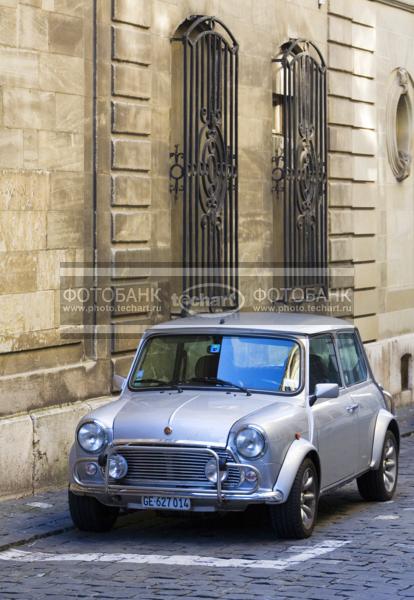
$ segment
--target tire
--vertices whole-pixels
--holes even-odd
[[[319,482],[316,468],[312,460],[307,458],[302,463],[297,473],[290,493],[287,501],[280,505],[270,506],[269,508],[272,525],[277,537],[288,539],[302,539],[310,537],[313,531],[317,515],[317,511],[319,495]],[[308,494],[308,498],[304,501],[303,494]],[[304,503],[307,507],[306,513],[303,509]],[[309,497],[312,493],[313,498]],[[312,481],[310,484],[310,477]]]
[[[114,525],[119,512],[119,507],[112,507],[104,505],[93,497],[76,495],[69,490],[68,495],[70,514],[74,524],[80,531],[101,532],[109,531]]]
[[[359,492],[363,499],[370,501],[379,501],[383,502],[391,500],[395,492],[398,478],[398,445],[395,436],[391,430],[388,430],[385,437],[380,465],[378,469],[369,471],[357,479],[357,484]]]

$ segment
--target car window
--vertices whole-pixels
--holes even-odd
[[[333,341],[331,336],[325,336],[311,337],[309,344],[309,384],[310,394],[314,394],[316,383],[336,383],[341,387],[341,378]]]
[[[346,385],[350,386],[366,380],[367,376],[367,367],[363,353],[359,343],[356,337],[355,333],[340,333],[338,336],[338,347],[339,355]]]
[[[211,335],[207,334],[193,335],[192,334],[152,336],[146,343],[130,379],[130,387],[136,389],[147,387],[171,384],[190,385],[195,383],[208,385],[209,380],[219,379],[249,388],[273,392],[296,392],[301,386],[301,354],[299,345],[295,340],[274,338],[231,335]]]

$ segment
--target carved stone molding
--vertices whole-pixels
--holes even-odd
[[[414,132],[413,125],[413,83],[410,75],[406,69],[399,67],[392,72],[387,101],[386,110],[386,138],[388,158],[390,166],[394,175],[398,181],[402,181],[410,175],[412,160]]]

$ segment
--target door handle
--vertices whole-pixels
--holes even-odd
[[[357,403],[350,405],[346,407],[346,409],[349,413],[353,413],[354,412],[358,409],[359,405],[360,404]]]

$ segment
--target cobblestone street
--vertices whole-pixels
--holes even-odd
[[[116,528],[109,534],[84,534],[73,529],[67,513],[64,491],[0,504],[1,523],[0,542],[0,596],[2,600],[17,598],[135,598],[139,599],[208,598],[244,599],[309,598],[320,600],[326,598],[376,598],[414,597],[414,467],[412,459],[414,451],[414,436],[403,438],[399,489],[395,501],[383,504],[361,502],[355,483],[322,498],[317,528],[311,539],[296,543],[275,540],[265,515],[258,511],[243,515],[175,518],[159,516],[152,512],[131,514],[121,517]],[[238,559],[231,567],[219,559]]]

